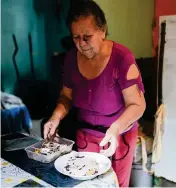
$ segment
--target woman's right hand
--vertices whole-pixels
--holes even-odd
[[[60,121],[58,118],[50,118],[50,119],[46,124],[45,122],[44,129],[44,139],[49,138],[49,140],[52,136],[57,134],[57,130],[59,129],[57,129],[59,125]]]

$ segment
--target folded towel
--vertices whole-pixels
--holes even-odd
[[[24,105],[21,99],[18,97],[11,94],[6,93],[1,91],[1,108],[4,109],[8,109],[19,106]]]

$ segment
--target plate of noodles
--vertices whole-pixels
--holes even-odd
[[[78,152],[72,151],[71,153],[64,155],[60,157],[55,161],[54,165],[56,169],[57,170],[61,173],[74,179],[81,180],[87,180],[92,179],[99,175],[106,173],[111,167],[111,163],[110,159],[99,153],[91,152]]]

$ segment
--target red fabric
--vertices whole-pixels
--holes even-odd
[[[134,129],[132,129],[123,135],[126,141],[129,145],[129,151],[125,158],[118,161],[112,160],[112,166],[117,176],[120,188],[121,187],[128,187],[130,178],[132,164],[134,153],[136,145],[136,142],[138,131],[136,126]],[[105,149],[108,147],[107,146],[104,148],[99,147],[99,144],[102,139],[103,138],[96,137],[86,132],[84,132],[80,130],[78,130],[77,133],[77,138],[76,142],[78,147],[78,151],[79,151],[100,152],[100,149]],[[118,137],[119,145],[117,149],[115,154],[114,154],[113,158],[118,159],[123,157],[126,153],[128,148],[124,143],[122,136],[122,135]]]
[[[155,24],[153,30],[153,55],[156,55],[156,48],[158,44],[159,32],[159,16],[174,15],[176,14],[176,0],[155,0]]]

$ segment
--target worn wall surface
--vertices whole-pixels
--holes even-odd
[[[50,67],[51,57],[53,52],[57,51],[61,52],[64,51],[60,41],[63,37],[69,34],[68,30],[65,24],[65,18],[68,10],[69,4],[69,0],[63,0],[59,10],[56,5],[58,1],[54,0],[50,1],[46,0],[2,0],[1,4],[2,12],[2,26],[1,35],[2,43],[1,70],[2,80],[1,78],[2,87],[1,89],[6,92],[13,93],[15,92],[15,88],[18,83],[14,67],[12,58],[15,50],[15,46],[12,37],[13,34],[16,39],[18,50],[15,57],[17,65],[19,71],[20,79],[24,80],[28,80],[33,79],[33,75],[31,73],[31,69],[29,47],[28,34],[31,34],[33,53],[32,51],[32,56],[34,64],[34,69],[35,75],[37,80],[46,80],[50,78]]]
[[[159,17],[162,16],[172,15],[176,15],[176,0],[155,0],[154,22],[153,33],[153,55],[156,55],[158,48],[157,49],[158,45],[159,31]]]
[[[154,0],[147,0],[143,1],[139,0],[95,0],[101,7],[104,11],[105,12],[108,24],[109,32],[109,39],[119,42],[125,45],[130,48],[135,55],[136,58],[145,57],[151,57],[152,55],[152,24],[154,12]]]

